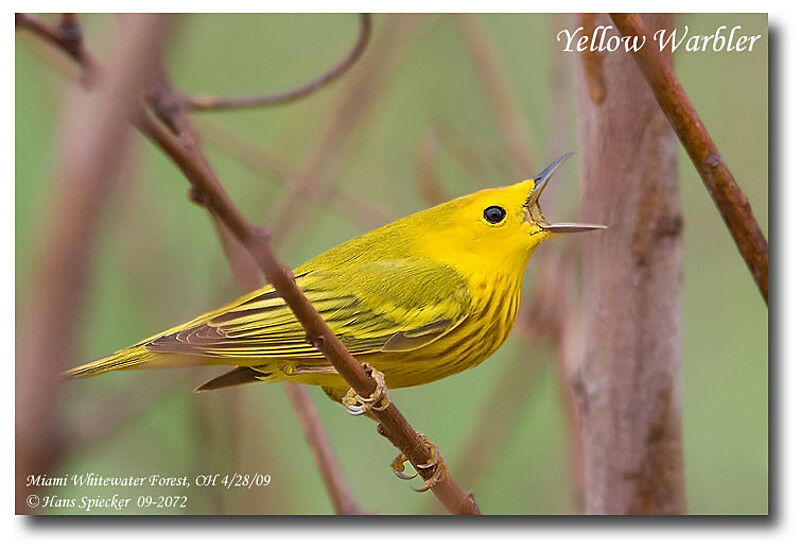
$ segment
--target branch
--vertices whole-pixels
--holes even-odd
[[[306,440],[313,453],[329,495],[338,514],[362,514],[335,456],[332,446],[323,428],[307,390],[290,384],[283,384],[282,388],[288,395],[292,406],[301,423]],[[193,184],[190,195],[193,201],[208,208],[222,244],[235,280],[245,292],[251,292],[262,286],[261,274],[252,254],[233,233],[231,229],[213,208],[209,207],[207,196],[201,187]],[[151,101],[161,117],[177,136],[186,151],[193,155],[198,165],[203,166],[211,173],[210,163],[199,145],[197,137],[181,104],[174,100],[179,97],[162,68],[159,83],[151,94]]]
[[[179,103],[175,101],[178,95],[168,81],[160,66],[159,83],[151,94],[151,98],[156,105],[161,108],[161,114],[168,122],[173,131],[177,132],[184,146],[193,152],[198,162],[208,166],[208,162],[197,144],[197,139]],[[261,286],[260,271],[249,253],[212,211],[212,217],[235,280],[249,292]],[[320,461],[323,480],[337,476],[342,477],[335,483],[326,482],[326,486],[343,491],[330,494],[338,513],[350,512],[359,509],[342,476],[341,470],[335,461],[332,448],[320,425],[315,428],[313,437],[306,437],[316,457],[321,455],[325,460]],[[313,406],[307,394],[294,392],[290,387],[284,387],[303,422],[314,421],[313,417],[308,415],[306,408]],[[24,16],[23,20],[30,24],[35,33],[44,36],[56,36],[58,32],[48,28],[29,16]],[[81,56],[72,56],[83,67],[91,66],[94,73],[100,74],[100,69],[88,52],[84,50]],[[195,201],[203,202],[202,193],[189,193]],[[65,47],[66,40],[49,40],[60,47]],[[87,79],[82,79],[82,85],[88,89],[92,83]],[[79,33],[79,28],[76,21],[71,21],[74,25],[74,32]],[[306,401],[302,410],[296,408]],[[43,456],[49,455],[49,452],[38,452]],[[107,425],[115,425],[120,422],[112,421]],[[47,439],[57,440],[56,436]],[[141,111],[137,116],[142,117]]]
[[[355,359],[331,330],[298,287],[290,270],[279,262],[270,245],[268,231],[250,224],[236,207],[214,174],[202,163],[166,128],[145,114],[137,120],[137,126],[155,143],[163,149],[192,184],[202,192],[206,207],[217,215],[253,256],[268,281],[288,305],[306,332],[309,342],[322,352],[334,368],[361,397],[368,398],[376,391],[377,385],[370,373],[370,368]],[[462,491],[449,474],[443,463],[436,467],[425,467],[431,458],[431,451],[424,440],[410,425],[394,404],[389,403],[385,410],[372,410],[381,425],[380,431],[406,456],[425,480],[435,478],[430,488],[450,512],[464,514],[475,514],[479,511],[473,499]]]
[[[188,144],[165,126],[160,124],[145,112],[141,111],[133,117],[137,128],[165,152],[199,193],[204,205],[220,219],[236,238],[250,253],[270,283],[287,304],[305,330],[310,343],[320,350],[346,382],[363,398],[368,398],[377,390],[377,383],[371,375],[371,367],[357,361],[335,335],[297,285],[290,270],[282,264],[272,250],[268,231],[250,224],[234,204],[209,166],[198,157],[192,143]],[[373,413],[379,422],[379,433],[387,437],[409,460],[423,479],[430,482],[431,490],[451,513],[476,514],[480,512],[471,495],[464,493],[449,474],[443,459],[434,467],[428,466],[433,454],[424,438],[414,430],[394,404],[390,402],[384,409],[373,409]]]
[[[620,51],[604,53],[603,67],[607,94],[601,105],[593,102],[583,73],[575,71],[580,146],[581,216],[610,226],[582,247],[582,290],[580,314],[569,320],[579,325],[579,340],[572,346],[574,370],[572,381],[579,405],[584,466],[585,512],[592,514],[680,514],[686,511],[681,415],[680,361],[682,220],[677,172],[676,142],[667,121],[630,55]],[[657,29],[669,26],[669,15],[647,15]],[[608,17],[597,15],[598,24],[606,25]]]
[[[577,434],[579,430],[574,392],[566,381],[569,375],[569,364],[565,359],[564,347],[568,343],[570,326],[565,319],[577,307],[571,291],[572,278],[567,274],[567,260],[576,255],[573,248],[558,250],[551,244],[538,249],[533,260],[537,276],[536,283],[523,300],[523,307],[519,314],[518,326],[527,332],[539,343],[554,346],[558,350],[556,369],[561,398],[570,431],[570,443],[574,473],[581,461]],[[518,176],[529,177],[533,174],[532,146],[521,122],[525,117],[512,88],[503,72],[501,63],[480,20],[475,15],[461,15],[456,20],[484,87],[491,101],[495,118],[504,140],[508,156],[516,165],[514,171]],[[564,137],[566,89],[566,77],[561,62],[554,47],[552,88],[550,92],[552,100],[549,140],[553,159],[565,151]],[[515,362],[497,386],[487,406],[485,416],[491,417],[495,409],[504,408],[508,413],[503,416],[510,419],[522,412],[524,400],[519,398],[516,406],[506,408],[506,403],[501,400],[508,379],[516,377],[520,382],[513,387],[516,394],[525,394],[536,379],[530,373],[538,367],[523,360]],[[479,425],[473,435],[459,464],[465,464],[469,473],[468,479],[475,478],[486,468],[492,455],[487,449],[478,450],[485,425]],[[577,494],[582,492],[581,475],[572,474]],[[504,435],[504,429],[499,429],[491,434],[499,441]],[[549,194],[554,204],[558,194],[556,189]],[[469,456],[476,452],[478,456],[473,463]]]
[[[660,106],[693,162],[709,193],[723,218],[765,301],[768,305],[769,271],[768,267],[769,255],[768,245],[750,207],[748,200],[725,163],[710,135],[670,66],[664,59],[653,42],[645,40],[642,47],[634,56],[642,73],[648,82]],[[611,14],[611,18],[624,36],[639,36],[647,34],[646,27],[638,14]]]
[[[74,14],[63,14],[60,24],[55,28],[51,28],[35,18],[23,13],[15,13],[15,28],[26,29],[50,43],[76,61],[83,70],[81,78],[82,83],[86,84],[90,83],[96,72],[96,64],[85,48],[81,31]]]
[[[360,14],[360,31],[356,43],[350,52],[341,62],[318,77],[298,87],[280,92],[267,95],[233,97],[191,96],[184,97],[183,100],[187,109],[197,111],[205,111],[250,108],[283,104],[297,100],[309,95],[335,80],[343,74],[358,61],[366,49],[371,33],[371,19],[369,14]]]
[[[53,201],[48,219],[51,228],[37,256],[35,276],[30,293],[32,300],[24,306],[25,322],[18,351],[16,436],[18,513],[29,512],[23,501],[30,490],[24,487],[24,476],[49,472],[63,451],[66,441],[60,427],[61,415],[57,408],[60,396],[58,374],[72,354],[80,309],[101,212],[109,193],[111,182],[128,143],[128,118],[137,107],[140,92],[152,76],[150,67],[165,33],[165,18],[161,16],[133,15],[125,18],[119,43],[113,55],[114,63],[95,96],[70,106],[64,130]],[[52,42],[52,33],[43,33],[43,28],[22,17],[23,24]],[[64,49],[68,41],[55,42]]]

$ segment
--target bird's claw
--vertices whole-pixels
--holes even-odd
[[[417,492],[422,493],[429,490],[443,479],[447,471],[445,460],[437,445],[431,442],[422,433],[418,433],[423,440],[425,445],[430,449],[431,456],[427,462],[416,466],[417,469],[429,469],[433,468],[433,472],[429,478],[425,479],[423,488],[411,488]],[[405,463],[409,461],[407,457],[401,453],[391,463],[391,467],[395,475],[399,478],[405,480],[409,480],[414,478],[419,474],[416,472],[410,476],[405,473]]]
[[[376,382],[376,388],[370,396],[365,398],[360,396],[353,388],[349,389],[342,399],[342,403],[347,409],[350,414],[356,416],[361,415],[368,411],[381,411],[386,410],[391,403],[388,393],[383,373],[371,367],[370,375]]]
[[[418,474],[415,470],[413,474],[409,475],[405,473],[405,464],[408,460],[406,456],[401,453],[391,462],[390,466],[397,477],[403,480],[410,480],[416,477]]]

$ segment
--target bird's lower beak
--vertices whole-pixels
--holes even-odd
[[[548,182],[557,169],[573,153],[568,153],[563,155],[548,166],[534,178],[534,184],[525,205],[530,216],[530,220],[544,230],[554,234],[574,233],[606,229],[605,225],[572,223],[557,223],[551,224],[547,222],[540,208],[538,201],[542,193]]]
[[[590,224],[568,223],[556,223],[546,225],[540,224],[539,226],[543,229],[549,232],[558,234],[563,233],[574,233],[605,229],[608,227],[604,225]]]

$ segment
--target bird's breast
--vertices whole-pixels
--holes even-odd
[[[432,343],[409,353],[402,365],[387,365],[384,370],[390,387],[402,387],[426,383],[440,379],[480,364],[500,347],[512,329],[519,309],[522,279],[496,274],[491,275],[470,281],[471,305],[469,314],[457,327]]]

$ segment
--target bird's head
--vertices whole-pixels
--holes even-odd
[[[526,180],[507,187],[482,190],[441,205],[429,211],[438,213],[440,224],[440,240],[447,243],[451,255],[463,257],[469,254],[486,260],[503,261],[516,259],[526,262],[533,251],[543,241],[562,234],[606,229],[603,225],[573,223],[549,223],[540,209],[539,199],[557,168],[569,157],[569,153],[562,156],[548,166],[532,180]]]

